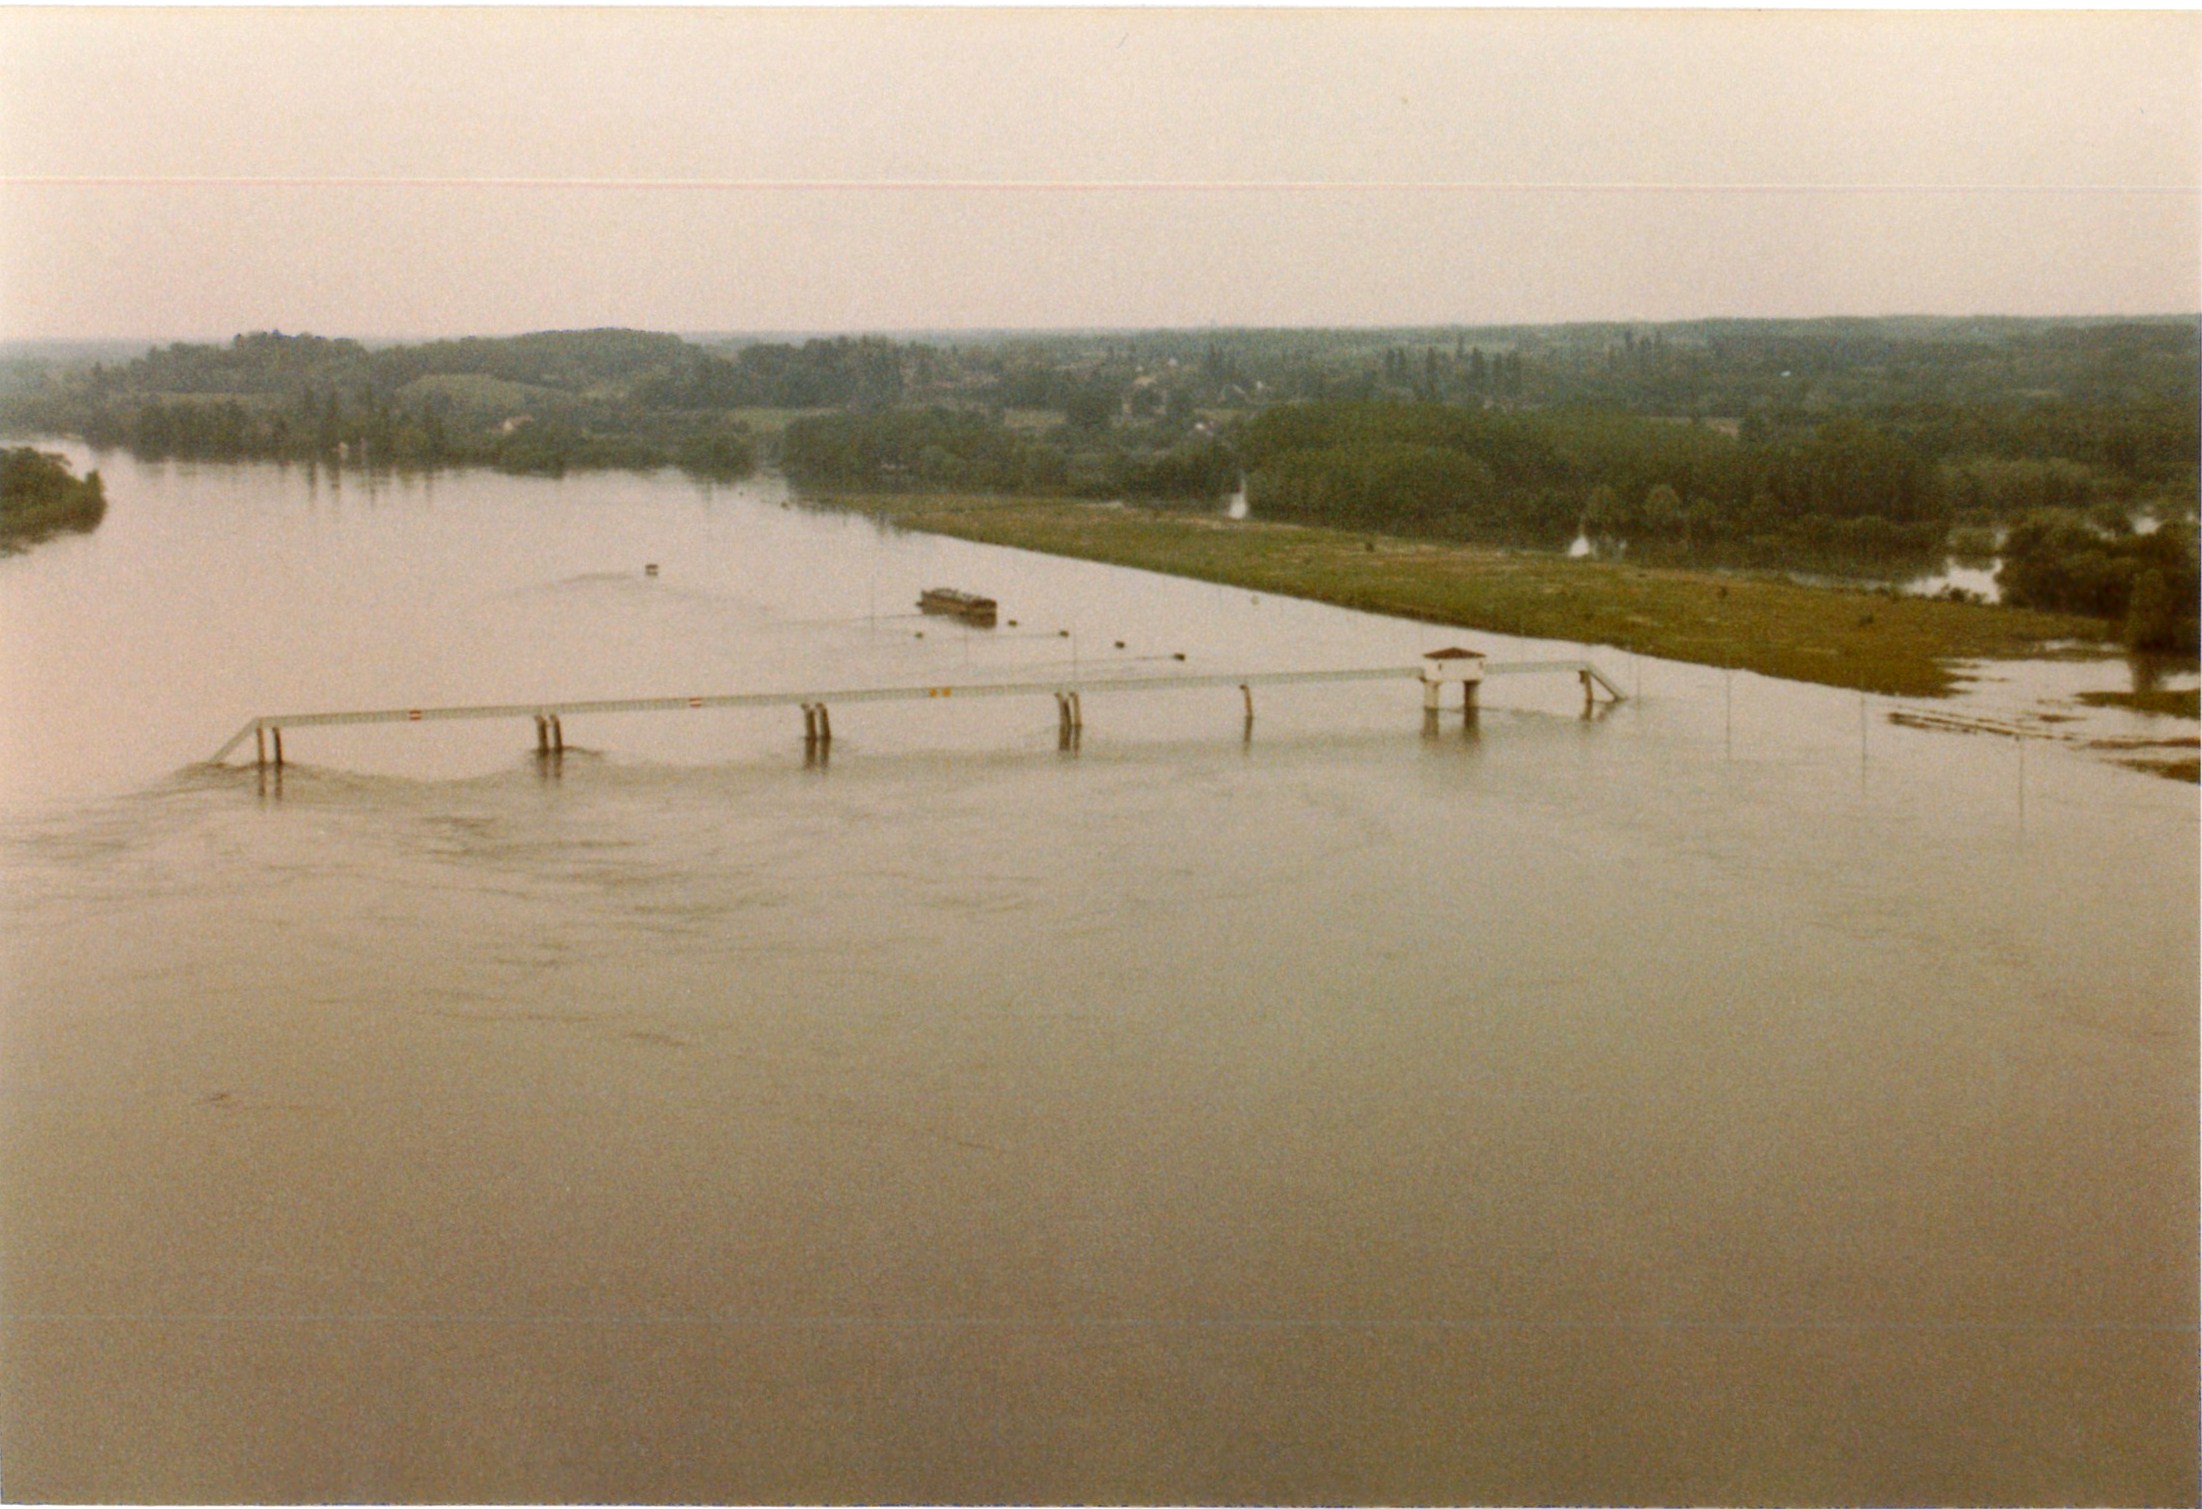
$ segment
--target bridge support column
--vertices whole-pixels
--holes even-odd
[[[556,714],[551,714],[549,720],[551,739],[551,753],[562,756],[564,745],[561,721]]]
[[[1071,724],[1074,733],[1082,730],[1082,708],[1079,693],[1074,690],[1069,693]]]
[[[814,704],[804,702],[801,706],[804,720],[804,739],[806,746],[814,746],[818,741],[817,710]]]
[[[273,763],[276,769],[280,770],[284,763],[284,756],[281,727],[272,728],[273,757]]]
[[[1593,678],[1590,670],[1586,669],[1580,672],[1580,681],[1583,691],[1585,713],[1591,712],[1594,703],[1593,684]]]
[[[820,702],[816,706],[820,744],[831,744],[832,732],[829,713],[826,705]]]
[[[267,764],[267,753],[265,729],[255,726],[255,737],[257,758],[256,762],[259,767],[264,769]]]
[[[537,735],[537,752],[539,756],[547,756],[550,752],[548,719],[542,715],[536,715],[534,719]]]

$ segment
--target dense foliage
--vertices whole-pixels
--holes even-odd
[[[1795,437],[1746,441],[1706,426],[1582,411],[1510,412],[1421,403],[1374,402],[1295,405],[1266,410],[1241,433],[1250,502],[1262,514],[1340,527],[1564,544],[1579,531],[1651,554],[1693,553],[1765,560],[1833,554],[1868,560],[1915,555],[1940,547],[1950,513],[1936,474],[1914,450],[1870,424],[1839,418]]]
[[[514,471],[558,473],[571,468],[679,465],[713,476],[745,476],[756,464],[754,444],[741,426],[725,415],[689,413],[637,404],[630,390],[686,359],[694,349],[675,336],[606,329],[370,349],[356,341],[274,333],[241,335],[225,346],[180,344],[156,349],[123,366],[98,365],[9,395],[0,418],[18,426],[74,433],[96,445],[122,446],[149,457],[307,459],[410,466],[481,464]]]
[[[1137,450],[1121,444],[1094,443],[1091,430],[1067,425],[1048,438],[1015,432],[982,411],[933,407],[848,412],[807,417],[790,423],[781,439],[780,460],[792,477],[828,488],[916,489],[1151,499],[1219,497],[1231,490],[1239,469],[1235,454],[1220,442],[1196,439],[1161,450]]]
[[[791,423],[782,437],[781,462],[793,476],[831,486],[900,483],[960,491],[1059,491],[1066,476],[1061,452],[1025,440],[978,412],[931,408],[848,413],[805,418]]]
[[[800,346],[762,343],[742,348],[730,358],[685,346],[677,358],[649,374],[637,388],[636,399],[645,406],[694,410],[750,407],[803,408],[891,404],[905,392],[904,365],[909,360],[914,386],[923,386],[933,365],[930,350],[920,347],[909,352],[884,339],[811,340]]]
[[[2136,650],[2196,650],[2198,602],[2202,602],[2202,576],[2198,576],[2195,529],[2186,523],[2168,524],[2146,533],[2112,527],[2069,512],[2049,512],[2031,516],[2013,527],[2004,541],[1998,582],[2007,603],[2091,615],[2120,624],[2126,644]]]
[[[97,470],[78,480],[69,470],[62,456],[17,446],[0,451],[0,549],[16,549],[62,531],[90,532],[105,515],[106,503],[102,481]]]

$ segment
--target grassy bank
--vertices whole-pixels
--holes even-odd
[[[1955,687],[1952,660],[2026,656],[2052,640],[2100,640],[2105,626],[2091,619],[1672,569],[1659,569],[1276,524],[1232,521],[1152,510],[1013,498],[867,495],[834,500],[910,528],[981,542],[1112,563],[1470,629],[1610,646],[1648,655],[1892,695],[1943,695]]]

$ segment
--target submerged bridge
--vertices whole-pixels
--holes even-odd
[[[1409,679],[1423,684],[1425,715],[1435,716],[1443,686],[1460,685],[1464,714],[1475,714],[1479,682],[1489,677],[1526,674],[1573,674],[1580,679],[1587,711],[1598,688],[1616,703],[1624,697],[1589,660],[1490,662],[1474,651],[1441,650],[1424,657],[1424,664],[1354,669],[1104,677],[744,693],[263,715],[249,720],[210,759],[218,764],[249,739],[254,741],[259,765],[284,765],[284,729],[370,724],[511,719],[534,721],[538,753],[564,751],[563,717],[734,708],[792,707],[803,710],[806,743],[819,746],[832,740],[829,705],[930,699],[1054,696],[1065,743],[1082,731],[1082,695],[1234,688],[1242,692],[1247,723],[1252,724],[1254,687]]]

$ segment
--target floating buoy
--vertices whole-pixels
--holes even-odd
[[[647,563],[644,569],[646,577],[656,578],[659,574],[659,567],[657,563]]]
[[[1126,648],[1126,646],[1124,641],[1119,640],[1114,642],[1114,647],[1120,649]]]
[[[1172,658],[1176,661],[1182,662],[1186,660],[1186,655],[1182,652],[1174,652]]]

